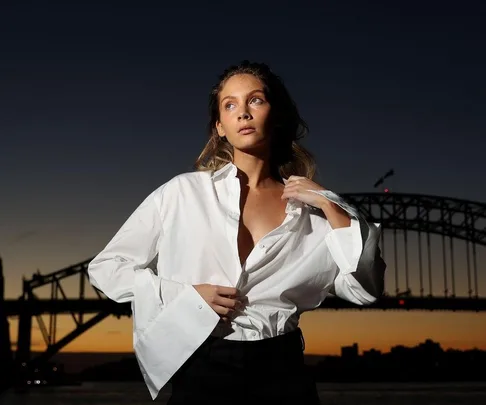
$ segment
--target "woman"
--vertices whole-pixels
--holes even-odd
[[[132,303],[134,330],[134,349],[142,374],[153,399],[167,382],[172,382],[171,405],[204,403],[221,404],[319,404],[315,383],[306,373],[303,360],[304,342],[298,323],[300,314],[318,307],[330,292],[361,306],[374,302],[382,294],[385,265],[378,249],[379,230],[376,224],[368,224],[338,196],[313,181],[314,165],[312,157],[298,142],[306,131],[306,126],[281,80],[264,64],[244,62],[225,71],[210,95],[209,141],[196,163],[197,171],[176,176],[149,195],[128,219],[102,252],[91,263],[88,270],[92,284],[114,301]]]

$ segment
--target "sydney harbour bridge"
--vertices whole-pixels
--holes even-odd
[[[476,202],[444,197],[383,192],[379,193],[343,194],[344,198],[361,212],[367,220],[380,223],[382,227],[381,249],[387,265],[385,294],[378,302],[370,306],[361,307],[334,297],[327,298],[318,310],[348,310],[451,311],[486,311],[486,203]],[[22,296],[11,301],[3,298],[3,277],[0,268],[0,343],[0,363],[26,367],[30,367],[44,363],[64,347],[89,329],[110,316],[131,316],[130,304],[118,304],[108,299],[89,284],[87,273],[90,259],[48,274],[35,273],[28,279],[24,279]],[[31,342],[33,322],[37,322],[45,342],[45,350],[34,358],[31,353]],[[12,354],[7,321],[9,317],[18,317],[18,326],[16,351]],[[74,322],[74,328],[62,337],[56,334],[59,316],[70,316]],[[70,283],[70,295],[66,293],[65,283]],[[42,296],[38,292],[48,289],[48,293]]]

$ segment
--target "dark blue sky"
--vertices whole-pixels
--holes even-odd
[[[345,1],[287,2],[146,2],[101,1],[37,2],[10,1],[0,9],[0,253],[5,259],[11,295],[18,295],[21,273],[28,275],[37,268],[47,272],[88,258],[97,253],[130,212],[151,191],[176,174],[190,169],[206,141],[207,98],[211,86],[224,68],[244,58],[268,63],[283,78],[311,129],[305,143],[318,158],[320,184],[339,192],[372,191],[375,180],[391,167],[397,173],[390,181],[393,191],[423,193],[486,201],[485,181],[486,83],[485,30],[479,25],[485,9],[481,2]]]

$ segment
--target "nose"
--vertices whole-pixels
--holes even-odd
[[[243,111],[239,113],[238,119],[239,121],[244,120],[248,120],[252,117],[251,116],[248,112],[249,111]]]

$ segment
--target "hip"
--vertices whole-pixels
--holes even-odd
[[[284,403],[291,400],[300,402],[288,402],[303,404],[318,404],[317,394],[315,383],[308,372],[304,362],[304,341],[301,329],[278,336],[262,340],[250,341],[240,341],[228,340],[211,336],[200,346],[171,379],[173,391],[173,403],[178,403],[176,399],[193,397],[204,398],[216,403],[219,398],[228,400],[230,394],[234,404],[235,395],[242,400],[253,403]]]

